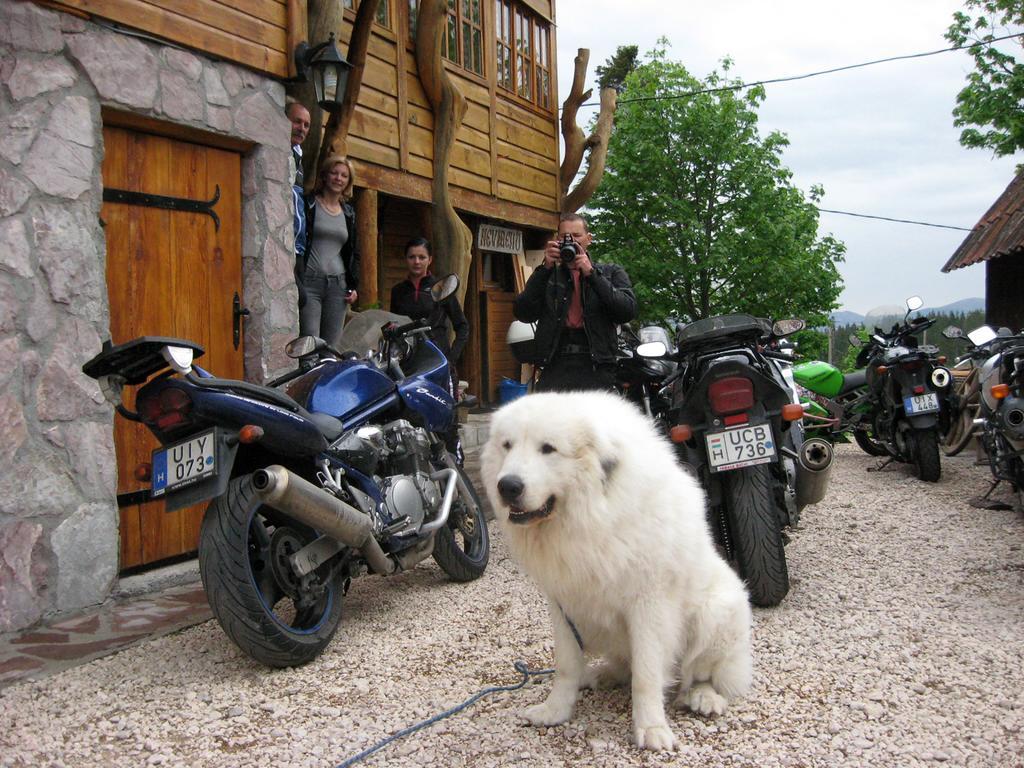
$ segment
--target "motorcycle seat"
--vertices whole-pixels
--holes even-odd
[[[844,394],[866,384],[866,370],[863,369],[843,376],[843,384],[840,390],[839,394]]]
[[[312,412],[307,415],[309,419],[317,426],[328,442],[332,442],[342,435],[344,430],[342,422],[338,419],[328,414],[319,412]]]
[[[342,421],[329,414],[317,412],[308,412],[300,404],[283,392],[272,388],[239,380],[211,378],[200,379],[203,386],[229,390],[237,394],[246,396],[282,407],[307,419],[317,426],[326,439],[330,442],[336,439],[343,433]]]

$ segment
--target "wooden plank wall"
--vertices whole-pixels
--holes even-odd
[[[477,77],[451,65],[447,69],[467,99],[468,108],[453,149],[450,181],[455,188],[551,214],[558,211],[558,116],[525,104],[496,85],[494,72],[495,22],[494,2],[483,0],[485,77]],[[288,38],[289,0],[46,0],[47,4],[87,13],[138,29],[274,76],[287,77],[290,57]],[[392,30],[375,23],[358,104],[350,129],[349,148],[354,158],[429,181],[433,176],[433,116],[419,80],[414,55],[408,43],[408,2],[392,0]],[[475,204],[474,213],[501,219],[500,205]],[[338,40],[350,40],[354,14],[347,11]],[[533,0],[529,4],[551,19],[551,0]],[[552,77],[556,71],[556,61],[552,61]]]
[[[558,148],[557,115],[525,106],[487,80],[462,73],[458,67],[448,66],[448,72],[467,100],[467,110],[452,153],[451,184],[458,188],[548,212],[558,211]],[[369,47],[368,59],[357,108],[349,131],[349,150],[354,158],[430,180],[433,173],[433,114],[420,82],[413,52],[405,43],[405,36],[375,24]],[[485,2],[485,66],[493,70],[493,3]],[[393,26],[400,31],[406,29],[405,2],[393,6]],[[352,16],[348,13],[339,39],[346,40],[351,36]]]
[[[86,13],[155,35],[277,77],[288,77],[287,0],[50,0],[47,4]]]

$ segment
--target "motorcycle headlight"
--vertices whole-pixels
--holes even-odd
[[[931,381],[934,386],[939,389],[944,389],[950,384],[951,378],[950,371],[944,367],[935,367],[931,374]]]

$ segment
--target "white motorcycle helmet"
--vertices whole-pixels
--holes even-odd
[[[522,364],[533,364],[537,363],[535,337],[536,325],[522,322],[517,320],[512,322],[507,333],[506,340],[509,345],[516,360]]]

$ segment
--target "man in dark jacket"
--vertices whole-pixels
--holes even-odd
[[[514,317],[523,322],[536,322],[535,345],[542,369],[537,391],[610,390],[614,388],[618,324],[629,322],[636,316],[636,301],[627,272],[616,264],[592,263],[587,251],[592,239],[583,216],[565,213],[560,220],[557,241],[548,241],[543,264],[536,268],[514,303]],[[575,257],[564,263],[559,250],[566,235],[570,235],[574,244]]]

